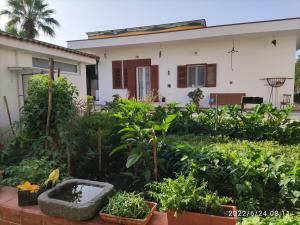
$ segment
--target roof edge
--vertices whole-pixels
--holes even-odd
[[[253,21],[247,22],[233,23],[217,25],[202,27],[204,28],[192,28],[188,30],[205,29],[203,30],[207,29],[221,27],[231,26],[240,25],[254,24],[258,23],[275,22],[281,21],[294,20],[300,19],[300,17],[293,17],[289,18],[275,19],[269,20]],[[88,39],[84,39],[70,40],[66,42],[71,42],[86,41],[99,40],[97,39],[90,39],[86,38]],[[103,39],[121,38],[123,37],[109,37],[107,38],[100,38]],[[185,30],[180,30],[176,31],[168,31],[171,32],[176,32],[187,31]],[[142,35],[149,35],[147,34],[139,34]],[[164,32],[167,33],[169,32]]]
[[[49,43],[33,39],[21,37],[19,36],[13,35],[3,31],[0,31],[0,38],[1,36],[3,37],[12,39],[25,42],[39,45],[45,47],[54,49],[59,50],[73,54],[95,59],[99,59],[99,56],[92,54],[87,53],[72,49]]]

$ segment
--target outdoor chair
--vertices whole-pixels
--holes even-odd
[[[289,94],[283,94],[283,99],[280,104],[280,108],[284,108],[288,106],[291,102],[291,96],[293,95]]]

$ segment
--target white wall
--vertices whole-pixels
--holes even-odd
[[[140,58],[151,58],[153,65],[159,65],[159,95],[166,97],[167,102],[177,101],[183,103],[188,103],[187,93],[194,88],[177,88],[177,65],[193,64],[198,63],[217,63],[217,87],[201,88],[205,92],[204,106],[208,106],[209,93],[221,92],[224,93],[245,93],[249,96],[262,96],[266,102],[269,99],[270,89],[261,78],[270,77],[294,77],[296,42],[296,35],[292,33],[276,34],[277,46],[275,47],[270,43],[275,37],[271,35],[262,34],[258,35],[247,35],[235,37],[235,46],[238,51],[233,57],[233,64],[234,70],[232,71],[230,65],[230,54],[228,54],[232,47],[232,38],[226,37],[214,39],[201,39],[190,41],[180,41],[158,44],[139,45],[120,47],[85,49],[100,56],[99,73],[99,79],[100,99],[101,103],[112,100],[112,94],[120,94],[125,98],[128,90],[116,90],[112,89],[112,61],[117,60],[136,59],[136,55]],[[282,98],[282,94],[293,94],[294,80],[287,80],[283,87],[278,89],[278,105]],[[159,51],[162,50],[162,55],[159,59]],[[167,84],[171,84],[171,88],[167,88]],[[103,56],[106,51],[106,58]],[[170,69],[170,75],[167,74]]]
[[[33,53],[24,52],[10,48],[4,48],[0,46],[0,140],[1,138],[1,133],[9,127],[9,122],[8,117],[3,99],[3,96],[6,96],[8,101],[10,111],[13,122],[19,119],[20,114],[19,112],[20,108],[23,104],[23,96],[22,81],[22,77],[20,72],[13,71],[9,71],[7,67],[32,67],[32,56],[38,57],[42,54],[37,55]],[[77,62],[79,66],[78,67],[78,73],[69,73],[61,72],[62,76],[66,77],[69,81],[76,85],[79,91],[79,99],[86,100],[86,67],[86,63],[81,63]],[[64,62],[74,63],[74,61],[69,61],[65,59]],[[57,61],[63,61],[60,57]],[[45,57],[49,57],[49,55],[42,55]],[[57,60],[55,57],[54,60]]]

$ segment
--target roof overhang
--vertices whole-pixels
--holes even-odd
[[[37,41],[37,40],[22,38],[15,36],[2,32],[0,32],[0,47],[18,50],[24,52],[42,55],[49,58],[51,57],[55,58],[59,58],[71,61],[80,62],[88,64],[94,64],[100,58],[95,55],[83,52],[78,51],[73,49],[70,49],[59,46],[44,42]]]
[[[233,24],[215,26],[211,26],[199,29],[188,30],[163,33],[152,34],[122,37],[102,39],[88,40],[89,39],[82,40],[68,41],[68,47],[74,49],[84,49],[97,48],[108,47],[143,44],[156,43],[161,43],[166,42],[188,40],[209,38],[213,38],[234,36],[256,34],[272,33],[274,34],[284,32],[295,32],[297,36],[297,48],[300,48],[300,18],[291,18],[289,19],[275,20]]]
[[[32,67],[8,67],[8,70],[11,71],[15,72],[19,72],[23,74],[43,74],[48,73],[49,70],[40,68]]]

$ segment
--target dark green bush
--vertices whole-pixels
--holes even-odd
[[[225,140],[226,143],[218,143],[217,138],[205,140],[201,138],[190,136],[183,138],[176,136],[168,139],[169,147],[162,151],[160,157],[166,159],[165,168],[168,173],[164,176],[171,176],[175,172],[186,172],[193,171],[196,177],[200,180],[204,179],[208,181],[208,187],[212,190],[217,190],[221,195],[230,196],[234,198],[240,209],[254,210],[263,209],[270,209],[274,208],[294,210],[300,206],[300,166],[300,146],[293,146],[279,145],[272,142],[231,141]]]

